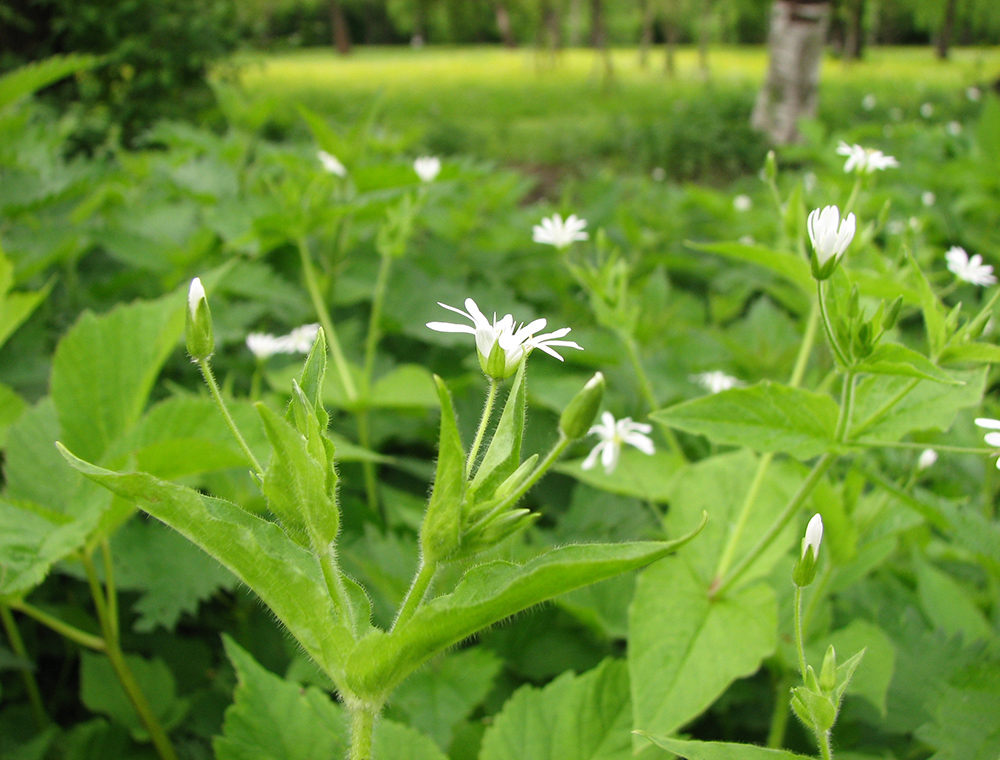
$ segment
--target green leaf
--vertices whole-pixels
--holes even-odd
[[[31,292],[9,292],[13,282],[14,266],[0,248],[0,347],[4,344],[9,336],[18,328],[47,296],[51,288],[51,282],[40,290]]]
[[[977,640],[993,641],[997,639],[997,634],[975,602],[972,593],[950,575],[940,570],[925,560],[920,560],[916,566],[917,589],[923,611],[935,627],[944,630],[949,636],[962,635],[969,642]]]
[[[435,408],[438,403],[438,397],[432,375],[424,366],[413,364],[404,364],[396,367],[375,381],[369,399],[370,406],[378,408]]]
[[[26,402],[12,389],[8,386],[0,383],[0,450],[5,446],[7,437],[7,431],[11,424],[16,421],[27,406]]]
[[[476,500],[478,495],[481,500],[490,498],[497,487],[518,468],[525,421],[526,396],[525,389],[525,375],[526,361],[522,360],[519,366],[502,413],[489,446],[480,463],[473,479],[469,486],[469,500]]]
[[[636,731],[636,733],[648,739],[658,746],[688,760],[811,760],[811,758],[785,750],[771,749],[748,744],[720,742],[709,742],[682,740],[648,733],[644,731]]]
[[[87,477],[126,499],[179,532],[224,565],[257,594],[289,630],[304,648],[337,683],[342,683],[340,663],[351,642],[350,632],[338,622],[317,562],[313,555],[291,541],[276,524],[263,520],[226,501],[206,496],[188,488],[160,480],[144,473],[117,473],[95,466],[77,458],[64,448],[59,447],[68,462]]]
[[[762,267],[793,283],[806,293],[812,293],[815,287],[808,262],[792,253],[779,251],[758,244],[748,245],[736,242],[725,242],[704,244],[687,241],[686,245],[699,250],[720,255],[733,260],[752,263]]]
[[[440,400],[441,412],[439,451],[433,488],[420,532],[421,545],[424,556],[433,561],[444,559],[458,547],[462,522],[462,506],[466,484],[465,471],[465,455],[462,445],[450,393],[442,380],[435,375]]]
[[[453,592],[437,598],[422,608],[406,623],[388,634],[377,631],[360,640],[350,656],[352,687],[359,694],[381,699],[411,672],[436,654],[503,619],[566,592],[648,564],[665,556],[693,538],[704,524],[704,520],[694,531],[675,541],[572,545],[547,551],[522,565],[496,561],[471,568]]]
[[[148,734],[119,681],[107,657],[85,651],[80,654],[80,696],[83,703],[89,710],[106,715],[129,730],[133,737],[141,741],[148,740]],[[125,655],[125,661],[139,688],[146,698],[153,713],[167,731],[180,723],[189,709],[188,701],[177,697],[174,677],[168,667],[159,659],[148,660],[137,655]]]
[[[1000,722],[996,719],[1000,712],[1000,667],[996,661],[984,662],[981,655],[970,674],[940,688],[939,698],[933,710],[933,720],[917,729],[917,737],[936,751],[931,760],[995,760],[1000,752]]]
[[[979,342],[971,342],[955,346],[948,346],[942,351],[940,359],[941,363],[948,364],[969,362],[986,363],[1000,363],[1000,346]]]
[[[829,450],[835,446],[835,432],[839,408],[830,396],[769,382],[764,382],[748,388],[736,388],[685,402],[651,413],[651,419],[686,432],[704,435],[717,444],[743,446],[759,451],[782,451],[801,459],[807,459]]]
[[[946,430],[952,423],[959,410],[979,405],[982,399],[985,385],[986,367],[970,372],[949,371],[951,378],[965,383],[961,385],[950,385],[913,378],[878,376],[865,377],[857,386],[850,435],[850,439],[865,443],[893,443],[914,430]]]
[[[945,323],[940,302],[922,269],[913,257],[912,252],[907,248],[906,253],[910,268],[916,278],[923,317],[928,336],[930,355],[935,356],[940,355],[947,339]]]
[[[630,447],[623,447],[617,467],[609,474],[600,466],[585,471],[581,467],[583,459],[561,462],[555,466],[555,470],[601,490],[660,503],[668,501],[672,485],[681,463],[676,457],[667,452],[659,451],[650,456]]]
[[[499,657],[483,647],[472,647],[434,659],[401,684],[393,694],[388,715],[392,717],[406,718],[406,722],[434,739],[440,748],[446,749],[450,745],[454,725],[464,719],[486,698],[503,664]]]
[[[0,111],[21,98],[31,94],[73,73],[92,67],[101,59],[96,56],[73,54],[72,55],[56,56],[20,67],[0,77]]]
[[[58,412],[64,443],[88,461],[99,461],[112,442],[136,423],[144,410],[149,394],[165,360],[176,347],[184,328],[185,301],[182,293],[178,292],[155,301],[120,306],[101,316],[86,311],[61,340],[54,355],[51,382],[52,398]]]
[[[287,681],[261,667],[249,654],[228,637],[223,637],[225,649],[236,670],[238,682],[233,703],[226,711],[222,735],[212,740],[216,760],[309,760],[342,758],[347,755],[348,743],[347,716],[343,708],[318,688]],[[447,760],[430,739],[414,730],[385,719],[376,723],[372,758],[379,760]]]
[[[480,760],[632,760],[632,750],[630,733],[631,719],[627,668],[623,661],[608,659],[595,669],[578,676],[569,671],[541,689],[530,686],[522,687],[509,699],[483,736]]]
[[[921,354],[900,344],[887,343],[877,346],[871,355],[854,367],[855,371],[861,373],[904,376],[926,379],[957,386],[961,383]]]
[[[634,725],[657,735],[671,734],[695,719],[715,701],[732,682],[757,671],[763,659],[774,651],[777,641],[777,604],[774,591],[764,583],[745,587],[723,597],[710,598],[704,583],[681,556],[653,565],[640,574],[630,613],[630,635],[628,659],[632,690]]]

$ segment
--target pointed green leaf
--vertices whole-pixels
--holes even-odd
[[[359,642],[351,655],[352,687],[359,694],[369,694],[376,699],[383,698],[392,687],[435,654],[501,620],[568,591],[647,565],[665,556],[693,538],[704,526],[703,522],[692,532],[676,541],[570,545],[547,551],[523,565],[497,561],[471,568],[453,592],[434,600],[422,608],[407,622],[389,634],[374,632]]]
[[[12,423],[15,422],[28,405],[21,396],[8,386],[0,383],[0,450],[5,446],[7,434],[7,430]]]
[[[771,749],[748,744],[720,742],[708,742],[683,740],[652,734],[645,731],[636,731],[636,733],[648,739],[656,745],[687,760],[813,760],[808,756],[804,756],[785,750]]]
[[[440,401],[441,413],[439,450],[434,484],[421,529],[421,546],[425,557],[433,561],[444,559],[458,547],[462,517],[462,505],[465,487],[465,457],[450,394],[442,379],[435,376]]]
[[[51,395],[57,409],[64,443],[89,461],[99,461],[111,443],[138,420],[147,402],[149,394],[165,360],[176,347],[183,330],[186,311],[184,293],[178,292],[157,300],[120,306],[101,316],[85,311],[59,344],[52,362]]]
[[[757,671],[763,659],[773,652],[777,643],[777,604],[774,591],[765,584],[752,585],[713,599],[709,597],[707,588],[682,556],[652,565],[640,575],[630,610],[629,626],[630,634],[628,658],[632,692],[634,724],[655,735],[669,735],[695,719],[715,701],[732,682]]]
[[[179,532],[220,562],[251,588],[284,624],[304,648],[337,682],[341,682],[339,664],[351,641],[349,631],[338,623],[317,561],[311,554],[291,541],[278,526],[257,517],[229,502],[206,496],[188,488],[160,480],[144,473],[117,473],[87,463],[60,447],[68,462],[86,476],[126,499]]]
[[[520,453],[525,421],[526,398],[525,385],[525,375],[526,361],[522,360],[518,368],[503,411],[489,446],[469,487],[469,499],[488,499],[502,482],[516,470],[520,463]]]
[[[925,327],[927,332],[931,357],[941,355],[947,337],[944,318],[939,300],[921,268],[914,259],[911,251],[907,248],[906,253],[910,268],[916,278]]]
[[[900,344],[886,343],[876,347],[872,354],[855,366],[854,371],[861,373],[906,376],[920,378],[953,385],[962,384],[921,354]]]
[[[314,407],[319,423],[320,429],[325,431],[328,427],[329,417],[323,403],[322,394],[325,378],[327,362],[327,344],[324,330],[320,327],[300,375],[298,382],[302,392]]]
[[[981,342],[971,342],[964,344],[946,347],[941,354],[940,361],[944,364],[952,364],[966,362],[989,363],[1000,363],[1000,346]]]
[[[783,451],[801,459],[807,459],[829,450],[835,446],[835,433],[839,406],[827,395],[769,382],[764,382],[748,388],[736,388],[685,402],[654,412],[649,416],[655,421],[686,432],[704,435],[716,444],[743,446],[759,451]]]
[[[738,242],[698,243],[687,241],[686,245],[699,250],[723,256],[732,260],[747,262],[758,265],[791,282],[807,293],[813,293],[814,283],[808,262],[789,252],[775,250],[759,244],[747,245]]]
[[[632,760],[631,717],[627,668],[623,661],[608,659],[596,668],[578,676],[569,671],[541,689],[530,686],[522,687],[509,699],[483,736],[481,760]]]
[[[89,68],[97,64],[101,59],[97,56],[73,54],[52,57],[20,67],[0,77],[0,110],[28,95],[75,72]]]

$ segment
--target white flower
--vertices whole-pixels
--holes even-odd
[[[841,257],[855,235],[856,224],[855,215],[850,212],[842,221],[838,206],[828,206],[821,209],[814,209],[807,218],[807,225],[808,233],[821,268],[825,266],[831,259],[835,261]]]
[[[986,444],[994,448],[1000,449],[1000,420],[988,418],[976,418],[974,423],[978,426],[993,431],[985,434],[984,439]],[[997,461],[997,468],[1000,469],[1000,458]]]
[[[309,353],[318,333],[319,324],[308,324],[293,329],[288,335],[278,336],[267,333],[249,333],[246,339],[246,345],[258,360],[264,360],[276,354]]]
[[[807,552],[811,547],[813,560],[818,559],[818,554],[823,534],[823,524],[821,516],[817,512],[810,520],[807,526],[801,545],[801,553],[802,559],[806,558]]]
[[[744,194],[740,194],[734,197],[733,202],[734,209],[738,212],[748,212],[752,207],[752,201],[750,197]]]
[[[206,294],[199,277],[194,277],[190,284],[188,298],[188,305],[191,318],[194,319],[199,302],[206,300]]]
[[[648,455],[655,454],[654,442],[647,436],[652,430],[652,425],[634,422],[628,417],[617,421],[610,412],[605,411],[601,417],[601,422],[591,428],[588,434],[597,434],[601,440],[591,451],[581,465],[582,470],[588,470],[594,467],[599,456],[606,473],[611,474],[617,466],[622,446],[627,443]]]
[[[413,167],[422,182],[428,183],[433,182],[441,171],[441,160],[437,157],[432,157],[426,156],[417,158],[414,162]]]
[[[701,386],[713,394],[744,385],[741,381],[721,371],[717,370],[698,374],[690,375],[689,380]]]
[[[555,214],[551,217],[544,218],[540,224],[533,227],[533,242],[552,245],[559,249],[566,248],[574,242],[587,240],[590,236],[584,231],[587,221],[579,218],[575,214],[570,216],[564,221],[560,214]]]
[[[652,179],[657,182],[663,182],[666,178],[666,170],[662,167],[654,167],[651,173]]]
[[[983,264],[983,257],[977,253],[970,258],[964,248],[958,246],[954,246],[946,252],[947,268],[960,279],[975,285],[984,286],[992,285],[997,283],[997,279],[994,275],[992,266]]]
[[[961,134],[962,130],[962,124],[957,121],[953,120],[949,121],[946,127],[946,131],[953,137],[957,137]]]
[[[426,323],[428,328],[441,332],[474,334],[480,362],[485,372],[498,380],[509,377],[516,369],[522,357],[537,348],[563,362],[563,358],[552,347],[565,347],[583,350],[576,342],[561,339],[570,332],[572,328],[562,328],[552,332],[535,336],[537,332],[545,327],[546,321],[543,317],[526,324],[518,325],[510,313],[498,320],[495,313],[492,321],[486,318],[473,299],[467,298],[464,303],[466,311],[440,303],[442,307],[459,314],[472,321],[472,325],[438,322]],[[497,369],[495,374],[487,371],[487,362],[496,344],[504,351],[505,367]]]
[[[936,195],[931,191],[925,191],[921,196],[922,203],[925,207],[929,207],[933,206],[936,202]]]
[[[876,171],[899,167],[898,161],[894,157],[885,155],[880,150],[868,148],[855,144],[849,145],[842,141],[836,150],[838,154],[848,157],[843,169],[845,173],[857,172],[859,174],[870,174]]]
[[[918,459],[917,466],[917,471],[922,471],[927,469],[937,462],[938,456],[937,452],[933,449],[929,448],[922,451]]]
[[[980,88],[973,86],[967,87],[966,93],[967,99],[972,102],[976,102],[980,101],[982,94]]]
[[[927,119],[931,118],[934,112],[934,108],[932,104],[928,102],[926,102],[921,105],[919,109],[921,116]]]
[[[862,106],[864,110],[869,111],[873,110],[876,106],[877,102],[875,95],[869,93],[863,98],[862,102]]]
[[[323,166],[324,170],[337,176],[342,178],[347,175],[347,170],[341,162],[333,155],[321,149],[317,154],[319,160]]]

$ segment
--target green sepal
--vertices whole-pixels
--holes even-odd
[[[329,424],[329,416],[323,403],[322,396],[327,364],[327,346],[324,329],[320,328],[302,369],[298,382],[302,392],[312,405],[319,423],[320,429],[325,431]],[[290,407],[286,418],[292,421],[292,411]]]
[[[491,378],[498,381],[507,379],[511,374],[507,368],[507,363],[506,352],[500,345],[499,340],[496,340],[491,348],[488,358],[479,353],[480,365],[486,375]]]
[[[559,425],[560,432],[569,440],[575,440],[587,435],[600,409],[606,385],[603,375],[599,371],[571,400],[560,416]]]
[[[806,587],[812,583],[817,572],[818,564],[814,551],[810,546],[799,558],[793,570],[793,582],[800,587]]]
[[[814,731],[822,733],[830,730],[836,721],[837,713],[837,707],[828,696],[805,687],[794,687],[792,691],[791,705],[798,718],[808,727]]]
[[[214,352],[214,337],[211,316],[207,298],[200,298],[197,303],[193,314],[190,308],[186,308],[186,325],[185,334],[187,351],[194,361],[208,360]]]
[[[425,561],[439,561],[448,557],[458,548],[462,523],[462,507],[465,494],[465,457],[450,393],[441,378],[435,375],[434,379],[437,387],[441,408],[439,451],[433,488],[420,531],[421,547]]]
[[[522,357],[504,408],[489,446],[468,489],[468,500],[472,503],[478,500],[491,498],[496,490],[519,466],[525,419],[526,400],[525,383],[525,372],[526,362]]]
[[[834,646],[831,644],[828,648],[825,654],[819,678],[819,685],[821,690],[825,693],[830,693],[837,687],[837,660]]]
[[[836,687],[834,697],[838,707],[843,697],[843,695],[856,669],[868,648],[864,648],[851,657],[850,659],[837,667],[836,672]]]

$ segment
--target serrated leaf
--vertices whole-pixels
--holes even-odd
[[[630,612],[629,626],[630,636],[628,658],[632,694],[634,725],[656,735],[668,735],[688,724],[706,710],[733,681],[756,672],[764,658],[774,651],[777,641],[777,604],[774,591],[766,584],[756,584],[712,600],[705,585],[681,556],[651,566],[640,574]]]
[[[483,736],[480,760],[632,760],[631,732],[631,717],[627,669],[624,661],[608,659],[596,668],[578,676],[569,671],[541,689],[530,686],[522,687],[509,699]]]
[[[51,394],[58,413],[64,443],[87,460],[99,461],[111,443],[138,421],[147,402],[149,394],[165,360],[175,348],[184,328],[185,313],[183,293],[177,292],[155,301],[120,306],[101,316],[86,311],[60,341],[54,356],[51,380]]]
[[[686,245],[695,249],[723,256],[732,260],[747,262],[758,265],[791,282],[807,293],[813,293],[814,283],[808,262],[789,252],[778,251],[758,244],[748,245],[738,242],[696,243],[687,240]]]
[[[340,682],[341,672],[339,664],[351,641],[350,632],[338,622],[316,559],[308,552],[291,541],[278,526],[255,516],[229,502],[203,495],[191,489],[161,480],[144,473],[117,473],[87,463],[61,448],[68,462],[87,477],[126,499],[179,532],[224,565],[257,594],[289,630],[304,648],[336,682]]]
[[[759,451],[782,451],[801,459],[807,459],[829,450],[836,445],[835,433],[839,406],[827,395],[769,382],[764,382],[748,388],[736,388],[685,402],[652,413],[649,418],[685,432],[704,435],[716,444],[746,447]]]
[[[785,750],[771,749],[748,744],[683,740],[652,734],[641,730],[635,732],[648,739],[658,746],[688,760],[811,760],[811,758]]]
[[[350,656],[354,689],[359,693],[380,697],[432,656],[501,620],[565,592],[647,565],[665,556],[693,538],[704,525],[704,520],[694,531],[675,541],[572,545],[547,551],[522,565],[505,562],[491,562],[470,569],[452,593],[437,598],[422,608],[407,622],[390,633],[374,632],[360,641]]]
[[[520,463],[520,453],[524,430],[526,401],[525,384],[525,375],[526,361],[522,360],[517,371],[504,408],[489,445],[469,486],[469,499],[474,501],[478,495],[485,499],[489,499],[497,487],[516,470]]]
[[[915,377],[953,385],[961,384],[961,381],[956,380],[921,354],[900,344],[886,343],[876,347],[872,354],[853,367],[856,372],[861,373]]]

